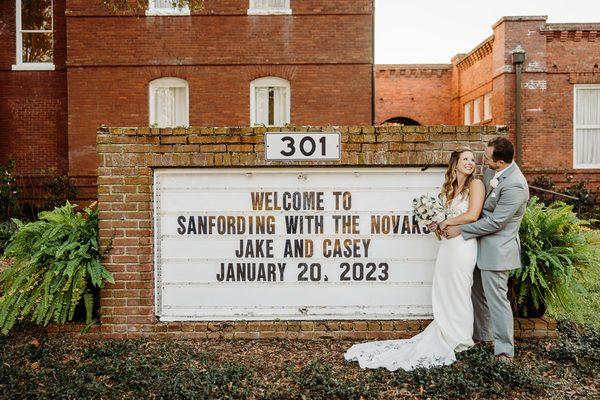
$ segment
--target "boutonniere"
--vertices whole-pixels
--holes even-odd
[[[494,189],[495,188],[498,186],[499,182],[500,181],[496,178],[494,178],[490,180],[490,187]]]

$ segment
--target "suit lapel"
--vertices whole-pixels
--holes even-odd
[[[487,181],[487,185],[486,196],[484,200],[485,201],[493,190],[493,189],[491,186],[491,181],[495,175],[495,173],[491,173],[490,176],[489,180]]]
[[[498,185],[494,188],[493,189],[490,183],[493,178],[495,175],[495,172],[490,179],[490,182],[488,182],[488,188],[484,202],[488,198],[493,191],[500,186],[502,182],[516,170],[516,163],[513,163],[510,167],[506,169],[498,179]]]

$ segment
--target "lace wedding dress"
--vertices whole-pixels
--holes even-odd
[[[358,361],[361,368],[385,368],[391,371],[399,369],[410,370],[452,364],[456,359],[455,353],[465,350],[473,345],[472,337],[473,329],[473,308],[471,300],[471,288],[473,281],[473,273],[477,256],[477,244],[476,239],[465,240],[460,236],[448,240],[443,238],[436,259],[432,288],[432,302],[434,319],[423,332],[409,339],[379,341],[357,344],[348,349],[344,356],[347,361]],[[454,198],[447,210],[448,217],[458,216],[468,210],[468,198],[460,198]]]

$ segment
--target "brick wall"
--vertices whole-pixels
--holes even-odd
[[[146,334],[186,335],[196,337],[324,337],[328,335],[362,338],[371,337],[394,337],[408,334],[423,327],[422,322],[359,321],[345,322],[239,322],[234,324],[218,323],[159,323],[154,316],[154,285],[152,209],[153,167],[255,167],[316,165],[312,162],[285,163],[264,161],[264,128],[183,128],[169,129],[147,128],[103,128],[96,134],[99,165],[98,192],[101,244],[112,243],[103,263],[114,275],[116,282],[101,291],[101,334],[111,337],[128,337]],[[467,145],[474,149],[480,162],[486,140],[507,132],[503,127],[406,126],[378,127],[368,126],[330,127],[289,127],[284,129],[296,131],[340,130],[342,143],[342,160],[319,162],[318,166],[402,166],[445,165],[451,151],[458,146]],[[284,128],[268,128],[278,132]]]
[[[54,0],[54,55],[55,71],[12,71],[12,65],[16,63],[15,1],[0,1],[0,79],[0,163],[5,163],[9,160],[15,160],[15,174],[20,184],[29,186],[26,195],[51,177],[66,174],[68,169],[67,148],[67,90],[66,73],[65,0]]]
[[[405,117],[413,119],[422,125],[432,125],[448,123],[452,118],[451,101],[452,64],[435,64],[433,65],[377,65],[376,70],[376,78],[375,101],[377,113],[375,122],[380,125],[389,119],[397,117]]]
[[[371,0],[332,2],[321,0],[292,1],[292,16],[247,16],[248,0],[230,0],[206,3],[205,9],[186,17],[156,17],[112,15],[88,0],[69,0],[67,14],[69,110],[69,173],[80,188],[80,196],[90,200],[96,197],[97,165],[95,161],[96,132],[99,126],[148,126],[148,83],[153,79],[168,76],[186,79],[189,85],[190,105],[190,124],[200,126],[237,126],[250,124],[250,81],[263,76],[278,76],[291,81],[291,123],[299,125],[363,125],[372,123],[373,4]]]

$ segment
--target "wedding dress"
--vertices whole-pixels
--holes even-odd
[[[391,371],[399,369],[410,370],[452,364],[456,359],[455,353],[465,350],[472,346],[473,321],[474,317],[471,299],[471,288],[473,281],[473,273],[477,256],[477,239],[464,240],[460,235],[451,239],[442,238],[436,260],[432,288],[432,305],[434,319],[423,332],[409,339],[377,341],[357,344],[348,349],[344,356],[347,361],[358,361],[361,368],[385,368]],[[456,197],[447,208],[448,217],[452,217],[465,213],[468,208],[468,198]]]

